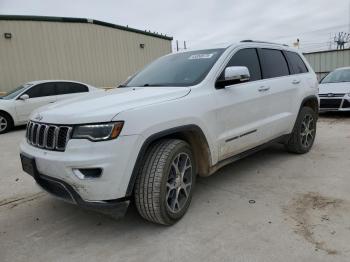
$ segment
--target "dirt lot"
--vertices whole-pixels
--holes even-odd
[[[350,261],[350,114],[327,114],[320,118],[317,138],[313,150],[307,155],[292,155],[285,152],[281,146],[277,145],[224,168],[211,177],[198,180],[192,204],[187,215],[178,223],[171,228],[150,224],[141,219],[134,208],[130,208],[124,219],[116,221],[99,214],[81,210],[71,205],[55,199],[40,190],[29,176],[21,171],[18,155],[18,145],[24,134],[23,128],[0,137],[0,261],[158,261],[340,261]]]

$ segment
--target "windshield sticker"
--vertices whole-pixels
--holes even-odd
[[[192,55],[188,58],[189,60],[204,59],[209,59],[213,57],[214,53],[209,53],[211,54],[198,54]]]

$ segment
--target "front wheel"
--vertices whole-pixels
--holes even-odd
[[[286,144],[286,147],[289,152],[300,154],[306,153],[312,148],[316,135],[316,131],[317,115],[314,110],[309,107],[303,107],[300,111],[292,133],[289,139]]]
[[[183,217],[187,210],[190,204],[196,175],[196,170],[193,155],[190,146],[184,141],[176,139],[167,139],[156,142],[148,151],[145,157],[145,161],[141,167],[138,176],[135,187],[135,201],[137,209],[142,217],[152,222],[165,225],[172,225]]]
[[[0,112],[0,134],[2,134],[8,132],[12,127],[12,122],[8,115],[4,114]]]

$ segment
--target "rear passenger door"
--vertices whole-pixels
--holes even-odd
[[[261,67],[263,80],[258,90],[265,96],[265,105],[264,105],[267,116],[264,122],[266,134],[265,135],[265,140],[270,140],[290,132],[294,122],[294,111],[297,101],[298,83],[294,82],[294,78],[290,74],[290,67],[285,56],[285,54],[282,50],[259,48],[258,51]]]
[[[88,87],[84,85],[79,83],[69,82],[56,82],[56,88],[57,96],[57,100],[61,100],[77,96],[83,94],[81,93],[86,93],[89,91]]]

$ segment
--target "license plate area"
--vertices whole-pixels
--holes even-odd
[[[23,171],[27,173],[33,177],[36,177],[38,171],[37,171],[35,159],[22,154],[20,155],[22,166]]]

